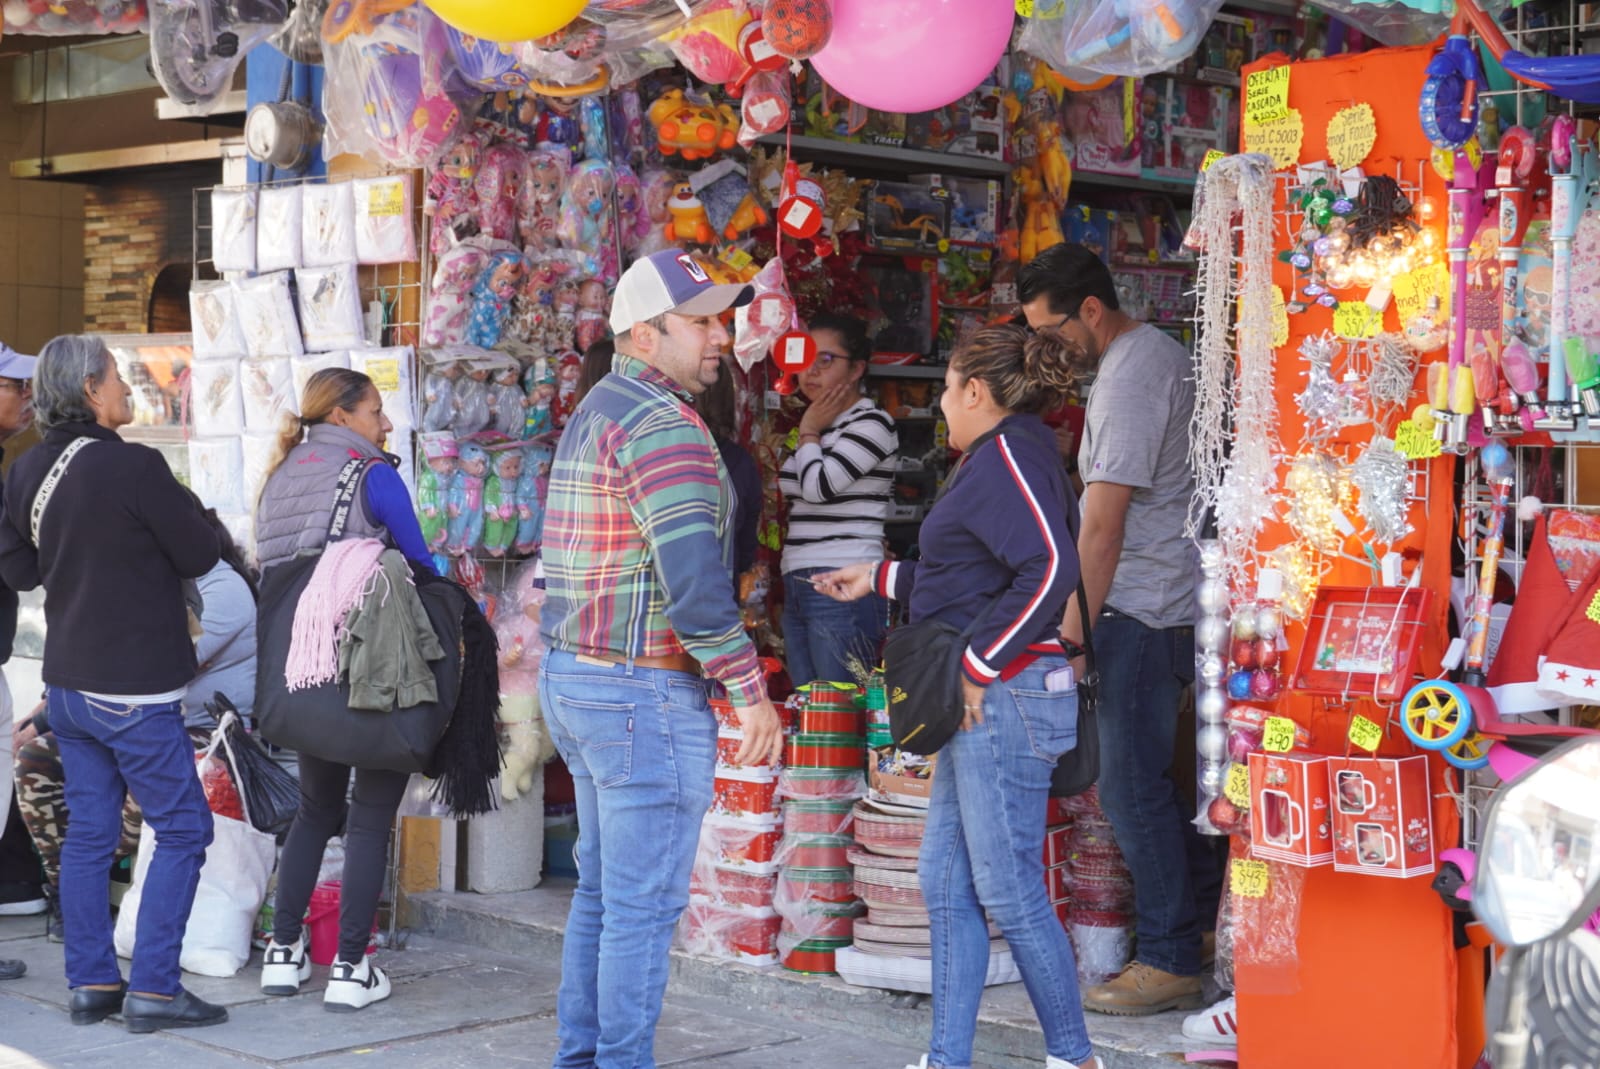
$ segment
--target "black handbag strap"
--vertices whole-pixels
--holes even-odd
[[[334,500],[326,541],[330,544],[342,538],[360,483],[360,478],[369,464],[374,463],[376,458],[356,457],[348,461],[340,471],[335,489]]]
[[[1081,558],[1079,559],[1080,573],[1076,588],[1076,596],[1081,622],[1082,641],[1081,645],[1085,662],[1085,671],[1080,683],[1090,689],[1091,695],[1099,680],[1092,638],[1090,615],[1087,608],[1087,598],[1082,576]],[[1081,513],[1078,500],[1074,496],[1069,505],[1066,521],[1069,533],[1073,541],[1075,553],[1078,545],[1081,520]]]

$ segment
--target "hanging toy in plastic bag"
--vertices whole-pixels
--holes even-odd
[[[554,34],[522,43],[518,47],[520,65],[529,78],[532,91],[542,96],[563,98],[574,102],[579,98],[604,91],[610,84],[610,73],[606,64],[607,32],[605,28],[581,17]]]
[[[455,139],[430,177],[423,210],[432,220],[430,231],[430,250],[434,257],[442,256],[461,240],[478,232],[477,213],[478,203],[474,182],[483,156],[484,146],[482,138],[473,131],[465,131]]]
[[[743,169],[731,160],[724,160],[703,170],[695,177],[694,184],[714,234],[728,241],[736,240],[753,228],[768,221],[768,215],[751,190],[748,178]]]
[[[743,0],[705,0],[696,6],[695,13],[687,22],[663,35],[661,40],[667,44],[682,65],[698,79],[709,84],[720,85],[734,81],[746,66],[738,47],[740,31],[752,20]]]
[[[420,435],[425,463],[418,475],[417,492],[419,520],[424,540],[436,558],[443,555],[448,538],[449,515],[447,509],[450,488],[458,473],[458,448],[456,440],[447,433],[433,432]]]
[[[583,269],[587,275],[602,277],[608,286],[615,283],[619,274],[618,250],[613,240],[609,221],[615,178],[611,165],[603,160],[586,160],[575,167],[569,179],[562,205],[558,233],[564,245],[570,250],[581,251],[584,257]]]
[[[741,124],[737,136],[738,144],[748,150],[760,136],[778,133],[787,127],[791,113],[791,94],[789,76],[785,71],[757,73],[750,79],[741,104]]]
[[[701,98],[691,97],[679,88],[665,92],[653,102],[646,115],[656,132],[658,149],[664,157],[680,154],[686,160],[709,158],[718,152],[730,149],[737,143],[738,117],[728,104],[712,104]]]
[[[800,240],[811,241],[819,256],[826,256],[834,250],[831,240],[821,235],[826,216],[826,197],[822,186],[814,180],[801,175],[798,165],[791,158],[785,165],[777,214],[778,226],[784,235]]]
[[[484,525],[483,492],[488,470],[488,455],[482,447],[474,443],[466,442],[459,445],[460,476],[453,481],[448,501],[449,531],[447,550],[451,556],[460,557],[468,554],[481,540]]]
[[[762,26],[767,40],[775,51],[791,60],[798,61],[810,58],[826,46],[831,36],[833,25],[830,0],[768,0],[762,12]]]
[[[578,303],[575,334],[576,349],[583,351],[608,337],[610,332],[607,314],[606,287],[599,279],[583,279],[578,285]]]
[[[460,79],[474,88],[490,91],[519,90],[527,85],[529,79],[520,66],[517,46],[510,43],[493,41],[468,35],[446,24],[444,37],[448,43],[451,65]]]
[[[616,185],[615,198],[618,217],[618,227],[624,249],[633,257],[637,256],[640,243],[647,232],[647,219],[644,213],[643,196],[640,179],[632,167],[624,163],[615,166]]]
[[[482,547],[492,557],[503,558],[514,541],[517,515],[517,487],[523,458],[519,446],[497,447],[492,455],[492,471],[485,484],[483,508],[485,519]]]
[[[640,224],[641,235],[635,250],[636,257],[648,256],[671,246],[672,242],[667,236],[667,228],[673,219],[669,204],[677,188],[678,178],[671,172],[658,169],[644,171],[641,182],[641,202],[642,208]]]
[[[526,391],[527,401],[521,438],[525,440],[537,438],[555,429],[553,409],[557,392],[555,375],[548,357],[540,357],[524,372],[523,383]]]
[[[527,398],[520,384],[520,369],[515,365],[508,365],[494,373],[490,394],[493,429],[510,439],[520,439],[524,427]]]
[[[737,98],[742,95],[746,87],[756,75],[784,72],[788,65],[788,59],[771,47],[760,20],[754,19],[741,28],[737,41],[737,50],[745,68],[726,84],[726,90],[730,96]]]
[[[501,241],[513,241],[519,236],[517,216],[527,173],[527,154],[515,145],[499,142],[490,146],[485,153],[475,181],[475,188],[478,201],[478,220],[481,233]]]
[[[516,553],[529,555],[538,549],[541,540],[549,475],[554,455],[553,450],[546,445],[529,443],[523,446],[523,463],[518,486],[518,522],[515,545]]]
[[[459,438],[465,438],[478,433],[489,426],[491,419],[487,368],[468,364],[464,378],[457,379],[454,395],[455,411],[451,425],[452,432]]]
[[[736,310],[734,354],[742,369],[748,372],[767,357],[775,342],[794,326],[796,313],[794,302],[789,293],[782,260],[774,258],[759,271],[752,281],[755,295],[749,304]]]
[[[235,71],[250,51],[280,29],[289,17],[289,0],[247,0],[225,4],[214,0],[156,0],[150,6],[150,67],[168,97],[209,113],[233,82]],[[12,8],[22,5],[5,4],[5,24],[13,33],[19,30]],[[38,8],[62,13],[68,5],[58,2],[37,4]],[[139,5],[121,3],[100,6],[131,9]],[[89,32],[88,25],[77,32]]]
[[[429,348],[463,344],[466,340],[472,313],[472,293],[488,262],[489,255],[480,245],[462,244],[448,250],[439,257],[433,276],[430,296],[423,327],[423,344]]]
[[[693,185],[686,180],[675,183],[666,205],[669,221],[663,231],[664,236],[669,245],[710,244],[715,235],[704,205],[699,198]]]
[[[573,349],[576,344],[576,334],[578,291],[578,281],[574,272],[563,273],[557,282],[553,300],[552,314],[547,318],[544,332],[543,347],[547,352],[558,353]]]
[[[801,331],[790,331],[780,336],[773,345],[772,356],[781,373],[780,379],[774,386],[774,390],[781,395],[787,396],[796,392],[798,377],[814,363],[817,356],[816,343],[809,334]]]
[[[491,348],[499,343],[512,301],[519,289],[526,263],[521,253],[513,249],[502,249],[491,254],[488,262],[473,290],[473,305],[467,340],[470,344]]]
[[[609,162],[612,156],[605,105],[598,96],[585,96],[577,102],[577,113],[585,158]]]
[[[455,414],[455,386],[463,372],[459,364],[452,362],[430,368],[424,379],[424,412],[422,429],[424,433],[441,433],[449,430]]]
[[[566,186],[570,157],[565,149],[538,149],[528,154],[518,210],[519,231],[525,246],[543,248],[556,243],[561,196]]]
[[[552,409],[553,422],[557,429],[564,427],[578,403],[577,388],[581,375],[582,357],[577,351],[569,351],[560,355],[556,361],[556,394]]]

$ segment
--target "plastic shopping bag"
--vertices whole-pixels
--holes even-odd
[[[246,732],[235,707],[223,693],[217,691],[205,708],[218,718],[223,751],[241,800],[245,821],[257,830],[275,835],[288,829],[299,809],[300,793],[297,778],[272,759],[257,739]]]

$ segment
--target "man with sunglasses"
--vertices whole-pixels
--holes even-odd
[[[0,915],[28,915],[46,912],[48,905],[42,890],[42,871],[30,837],[19,812],[13,788],[12,748],[14,704],[4,676],[0,671],[0,873]],[[0,442],[26,429],[31,422],[32,379],[37,358],[19,354],[0,341]],[[0,665],[9,660],[17,624],[18,594],[0,584]],[[18,978],[25,973],[25,962],[0,959],[0,980]]]
[[[1180,343],[1121,311],[1111,272],[1092,251],[1073,243],[1050,247],[1020,270],[1018,292],[1030,328],[1058,332],[1082,346],[1095,373],[1077,460],[1083,491],[1078,546],[1100,677],[1100,799],[1133,876],[1136,908],[1136,958],[1117,978],[1084,991],[1085,1009],[1131,1017],[1201,1005],[1202,932],[1212,929],[1222,880],[1216,855],[1192,827],[1188,804],[1169,773],[1174,758],[1181,694],[1194,678],[1194,593],[1198,563],[1196,550],[1184,531],[1194,485],[1189,463],[1189,426],[1195,401],[1190,356]],[[1069,603],[1063,625],[1063,638],[1081,643],[1081,614]]]

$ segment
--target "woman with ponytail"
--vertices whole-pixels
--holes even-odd
[[[877,593],[909,605],[911,620],[936,619],[973,634],[962,661],[965,722],[941,751],[917,871],[932,925],[933,1029],[925,1069],[970,1066],[976,1021],[991,949],[984,913],[1004,932],[1043,1028],[1050,1069],[1099,1069],[1084,1023],[1072,947],[1046,895],[1042,859],[1048,794],[1055,761],[1076,743],[1077,697],[1069,662],[1081,651],[1065,649],[1059,637],[1063,611],[1078,582],[1080,565],[1065,520],[1076,507],[1052,433],[1040,416],[1062,403],[1085,365],[1082,350],[1056,333],[1036,334],[1019,324],[983,328],[953,356],[941,401],[951,446],[964,454],[920,529],[920,561],[855,564],[817,577],[818,588],[844,602]]]

